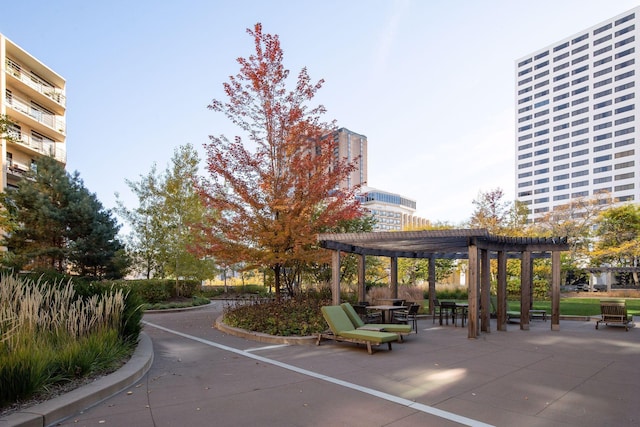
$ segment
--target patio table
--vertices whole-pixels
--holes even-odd
[[[401,309],[405,309],[407,308],[402,306],[388,305],[376,305],[374,306],[367,306],[368,311],[369,310],[379,310],[383,312],[383,322],[386,323],[391,323],[392,316],[391,315],[392,311]]]

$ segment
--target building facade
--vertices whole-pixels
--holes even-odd
[[[526,204],[529,211],[529,219],[534,221],[556,208],[565,206],[578,199],[607,196],[601,200],[615,203],[640,201],[640,150],[638,146],[638,133],[640,129],[638,118],[636,89],[640,88],[639,28],[640,6],[582,31],[518,59],[515,65],[516,89],[516,199]]]
[[[341,184],[341,188],[349,189],[367,184],[367,137],[356,133],[344,128],[340,128],[333,133],[334,141],[338,143],[334,151],[334,158],[342,160],[346,160],[349,162],[356,162],[356,168]]]
[[[66,164],[66,83],[63,78],[0,33],[0,56],[2,67],[0,75],[0,89],[4,99],[0,106],[0,114],[5,115],[14,123],[9,130],[10,140],[1,139],[2,150],[0,154],[2,159],[1,190],[16,187],[26,172],[37,167],[37,159],[42,156],[52,156],[62,164]]]
[[[365,186],[360,188],[360,191],[357,197],[364,209],[366,209],[376,221],[373,231],[397,231],[415,229],[429,225],[429,221],[423,218],[415,216],[416,206],[416,201],[397,194],[384,191]]]

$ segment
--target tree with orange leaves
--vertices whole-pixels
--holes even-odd
[[[255,52],[247,58],[239,58],[240,72],[225,83],[226,103],[214,99],[209,109],[225,114],[245,135],[251,144],[246,144],[239,135],[232,142],[224,136],[210,136],[210,142],[206,145],[209,179],[201,183],[200,192],[203,202],[217,214],[211,221],[214,225],[204,231],[199,247],[201,255],[213,256],[218,263],[230,265],[242,262],[249,268],[261,267],[273,270],[276,294],[279,298],[283,274],[296,276],[300,268],[306,264],[326,261],[327,254],[317,248],[316,233],[334,226],[340,221],[356,218],[362,214],[351,190],[340,189],[340,184],[356,165],[334,155],[335,142],[332,135],[336,125],[320,121],[325,109],[322,105],[311,108],[307,105],[324,83],[322,79],[313,85],[305,67],[300,72],[294,89],[287,89],[288,71],[283,65],[283,53],[278,36],[263,33],[261,24],[256,24],[253,30],[246,30],[254,38]]]

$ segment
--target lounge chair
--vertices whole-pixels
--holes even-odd
[[[369,330],[385,332],[392,332],[398,334],[398,339],[401,343],[403,340],[403,335],[411,334],[412,330],[411,325],[405,324],[396,324],[364,323],[353,307],[350,303],[343,303],[341,306],[356,330]]]
[[[628,315],[625,300],[623,299],[612,299],[608,300],[600,300],[601,316],[601,320],[596,321],[596,329],[598,329],[600,323],[604,323],[607,325],[620,325],[624,326],[627,332],[629,329],[629,325],[633,322],[632,316]]]
[[[398,340],[398,335],[394,333],[368,330],[357,330],[341,306],[325,306],[321,308],[323,316],[330,328],[331,333],[322,333],[318,334],[317,345],[320,345],[321,339],[329,339],[339,341],[349,342],[366,345],[369,354],[372,354],[372,345],[379,345],[383,343],[388,343],[388,350],[392,350],[391,342]]]

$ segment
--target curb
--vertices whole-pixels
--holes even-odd
[[[122,367],[115,372],[63,395],[42,403],[11,414],[4,418],[0,419],[0,427],[42,427],[52,425],[81,411],[97,404],[130,386],[145,375],[151,366],[154,356],[152,341],[145,333],[141,331],[137,347],[130,360]]]
[[[276,344],[299,345],[315,345],[318,336],[292,337],[284,337],[249,331],[239,328],[229,326],[223,323],[223,314],[215,320],[214,327],[224,333],[234,336],[243,338],[254,341],[265,343]]]

